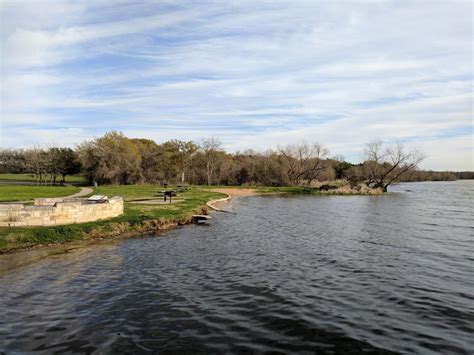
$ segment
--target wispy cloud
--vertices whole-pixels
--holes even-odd
[[[172,138],[199,140],[202,136],[219,135],[230,150],[262,149],[303,139],[323,142],[335,154],[343,154],[352,161],[358,161],[365,142],[377,137],[420,146],[430,158],[425,161],[425,168],[473,169],[472,136],[472,3],[467,1],[443,2],[289,2],[195,2],[188,1],[150,2],[108,1],[34,2],[5,0],[1,5],[1,63],[2,69],[0,142],[2,146],[26,146],[36,143],[54,142],[71,146],[88,137],[99,135],[110,129],[123,130],[127,135],[143,136],[161,141]],[[440,146],[448,147],[441,155]]]

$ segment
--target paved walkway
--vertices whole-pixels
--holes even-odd
[[[81,190],[78,192],[74,194],[68,196],[62,197],[65,198],[76,198],[85,196],[91,194],[93,191],[94,190],[90,187],[81,187]]]

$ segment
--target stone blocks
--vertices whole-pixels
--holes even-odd
[[[89,222],[112,218],[121,215],[124,209],[122,197],[115,196],[109,199],[107,203],[90,203],[83,199],[71,199],[47,198],[35,199],[34,206],[25,206],[21,204],[0,204],[0,227],[48,226]]]

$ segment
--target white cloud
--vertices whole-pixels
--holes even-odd
[[[333,154],[340,153],[354,161],[358,159],[364,143],[376,137],[419,143],[429,156],[431,150],[439,158],[425,161],[433,166],[463,166],[471,164],[454,152],[439,154],[435,142],[450,142],[457,150],[467,147],[466,132],[472,125],[472,5],[466,2],[438,3],[355,2],[351,3],[303,2],[252,3],[248,2],[216,3],[149,2],[137,3],[100,1],[65,2],[44,12],[45,5],[2,2],[2,67],[1,112],[2,144],[17,146],[50,139],[73,143],[86,137],[103,133],[108,129],[120,129],[128,134],[165,140],[173,137],[198,140],[205,135],[220,135],[229,149],[264,148],[303,139],[319,141],[329,146]]]

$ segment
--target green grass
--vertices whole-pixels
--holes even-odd
[[[207,191],[193,186],[189,191],[179,193],[177,198],[184,201],[168,205],[144,205],[125,203],[125,210],[123,215],[109,220],[61,226],[47,227],[12,228],[0,228],[0,253],[18,249],[23,249],[39,245],[65,243],[80,240],[92,239],[98,237],[113,237],[127,233],[135,234],[149,232],[157,229],[164,224],[170,222],[183,222],[192,214],[206,204],[207,201],[225,196],[220,193]],[[138,185],[116,186],[101,186],[95,189],[94,194],[103,194],[111,197],[117,195],[123,197],[127,200],[153,197],[156,192],[162,190],[158,185]]]
[[[34,175],[30,174],[0,174],[0,180],[15,181],[21,181],[36,182],[36,178]],[[87,181],[86,180],[83,176],[79,175],[74,175],[70,176],[66,176],[66,179],[65,179],[67,183],[84,183]],[[46,175],[46,180],[50,182],[50,175]],[[57,180],[58,181],[62,180],[60,176]],[[44,178],[43,176],[43,180],[44,182]]]
[[[0,184],[0,201],[4,202],[13,201],[20,201],[31,200],[35,198],[61,197],[70,195],[80,191],[79,187],[69,186],[41,186],[19,185],[6,185]]]
[[[157,185],[151,185],[146,184],[142,185],[106,185],[100,186],[94,189],[94,194],[108,195],[109,197],[114,196],[120,196],[127,200],[145,198],[151,198],[157,195],[158,192],[164,190],[164,188]],[[172,187],[168,187],[167,190],[172,189]]]

